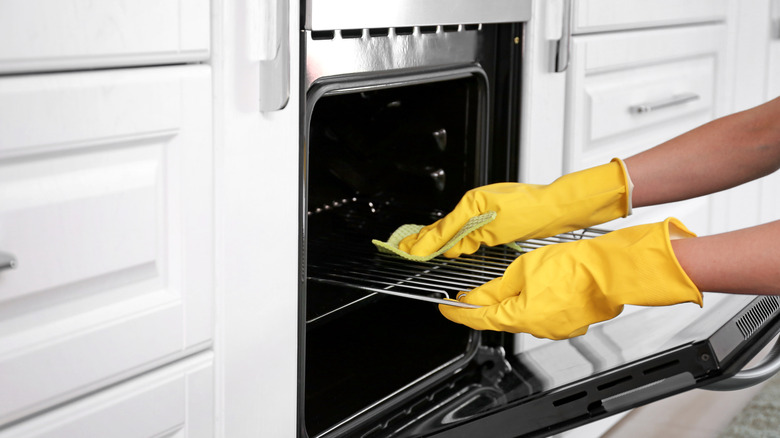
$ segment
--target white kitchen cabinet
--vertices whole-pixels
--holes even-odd
[[[780,96],[780,0],[770,0],[770,22],[768,39],[767,70],[766,101]],[[780,204],[778,200],[780,197],[780,172],[777,172],[771,176],[765,177],[762,181],[759,219],[762,223],[774,220],[780,220]]]
[[[573,37],[570,65],[567,74],[567,86],[564,158],[564,172],[570,172],[606,163],[613,157],[627,158],[705,123],[725,113],[723,91],[726,85],[725,24],[708,24],[621,32],[578,35]],[[709,199],[705,197],[668,205],[635,210],[634,216],[614,226],[660,221],[669,216],[676,216],[693,229],[703,234],[709,230]]]
[[[729,45],[733,53],[733,67],[735,71],[733,79],[733,94],[730,112],[740,111],[759,105],[780,95],[780,3],[776,0],[757,0],[750,2],[740,2],[735,0]],[[780,195],[780,171],[760,179],[714,195],[712,206],[712,232],[723,232],[753,226],[758,224],[780,219],[780,210],[777,200]]]
[[[769,27],[768,56],[767,54],[768,70],[767,98],[771,98],[780,96],[780,0],[771,0],[770,4]]]
[[[50,438],[61,437],[102,438],[173,437],[206,438],[214,436],[213,394],[213,355],[207,352],[174,365],[119,385],[64,406],[47,412],[31,420],[0,431],[0,438]]]
[[[301,102],[298,84],[300,79],[300,2],[289,2],[289,26],[273,25],[287,28],[290,53],[290,97],[287,106],[278,111],[260,112],[259,82],[264,79],[253,43],[263,43],[262,27],[240,26],[235,23],[271,24],[258,19],[257,3],[250,1],[214,0],[215,25],[213,66],[215,79],[215,163],[217,187],[217,273],[219,279],[216,290],[217,326],[215,345],[217,408],[218,414],[217,437],[297,437],[298,386],[299,248],[300,119]]]
[[[598,32],[631,29],[711,22],[720,22],[725,20],[729,12],[729,0],[689,0],[685,1],[671,0],[577,0],[573,2],[574,9],[574,33]]]
[[[136,65],[166,64],[207,60],[210,52],[210,0],[136,0],[132,1],[112,0],[93,1],[89,0],[3,0],[0,4],[0,74],[39,71],[65,70]]]
[[[211,75],[209,66],[182,66],[0,77],[0,250],[17,256],[18,268],[0,271],[0,426],[208,347],[212,339],[214,270],[211,102]]]

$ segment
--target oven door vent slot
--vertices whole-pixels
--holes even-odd
[[[389,27],[361,29],[363,28],[333,30],[319,30],[311,31],[311,40],[334,40],[338,35],[342,39],[358,39],[363,38],[366,34],[366,29],[369,38],[386,38],[394,36],[407,36],[415,34],[415,29],[417,29],[420,35],[426,34],[446,33],[480,31],[483,27],[479,24],[452,24],[437,26],[438,25]]]
[[[744,338],[747,339],[761,327],[764,322],[775,314],[780,308],[780,297],[773,296],[763,298],[751,309],[742,316],[735,324]]]

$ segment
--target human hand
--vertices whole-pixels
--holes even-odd
[[[547,185],[537,185],[518,183],[498,183],[476,188],[468,191],[454,209],[442,219],[421,229],[418,233],[408,236],[399,243],[399,250],[417,256],[425,256],[441,249],[473,217],[493,211],[497,213],[494,220],[471,232],[443,254],[448,258],[475,252],[481,244],[493,246],[520,240],[546,237],[598,224],[630,214],[630,182],[624,167],[618,158],[607,164],[566,175]]]
[[[504,276],[493,280],[459,297],[459,301],[482,306],[476,310],[439,305],[440,312],[449,319],[478,330],[492,330],[516,333],[525,332],[541,338],[564,339],[585,334],[590,324],[610,319],[621,313],[625,304],[659,306],[690,302],[702,305],[701,293],[680,266],[671,247],[670,236],[695,237],[679,220],[671,218],[663,222],[626,228],[591,239],[545,246],[520,256],[506,269]]]

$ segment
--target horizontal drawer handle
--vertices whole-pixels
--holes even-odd
[[[699,95],[695,93],[685,93],[681,94],[675,95],[667,99],[635,105],[629,107],[629,112],[636,114],[648,113],[654,111],[664,108],[679,105],[700,99]]]
[[[17,261],[15,257],[11,254],[3,252],[0,252],[0,270],[10,269],[14,269],[17,265]]]

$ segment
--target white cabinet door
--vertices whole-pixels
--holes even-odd
[[[18,268],[0,271],[0,425],[96,389],[208,346],[212,337],[213,263],[213,205],[210,67],[184,66],[7,77],[0,79],[0,250],[17,256]]]
[[[573,0],[574,10],[574,33],[596,32],[623,29],[632,29],[695,23],[722,21],[727,17],[729,10],[729,0],[687,0],[683,1],[675,0]]]
[[[766,98],[769,100],[780,97],[780,0],[771,0],[771,11],[770,15],[771,21],[768,49],[768,81]],[[762,223],[774,220],[780,220],[780,202],[776,201],[780,198],[780,171],[764,179],[761,183],[761,194],[762,198],[760,203],[761,209],[759,219]]]
[[[115,0],[2,0],[0,4],[0,73],[81,69],[85,68],[198,61],[209,57],[210,31],[210,5],[208,0],[135,0],[131,1]]]
[[[213,367],[211,353],[204,354],[130,381],[41,415],[23,423],[0,431],[0,438],[62,438],[66,437],[95,438],[182,437],[193,438],[214,436]]]
[[[706,25],[574,36],[571,63],[567,77],[566,132],[564,151],[564,171],[569,172],[605,163],[613,157],[626,158],[663,142],[726,113],[722,94],[726,86],[724,57],[726,28],[723,24]],[[668,216],[677,216],[698,233],[706,233],[710,226],[708,197],[665,206],[638,209],[631,218],[609,226],[624,226],[639,222],[659,221]]]

